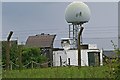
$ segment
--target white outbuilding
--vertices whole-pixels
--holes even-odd
[[[102,54],[102,50],[97,49],[97,45],[95,44],[90,44],[88,45],[82,45],[81,56],[81,66],[99,66],[103,65]],[[78,66],[78,50],[76,49],[70,49],[66,51],[62,49],[58,49],[54,51],[53,52],[53,66],[68,66],[66,65]]]

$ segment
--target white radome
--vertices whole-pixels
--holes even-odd
[[[91,13],[89,7],[84,3],[79,1],[75,1],[73,2],[67,6],[65,13],[65,18],[68,23],[78,24],[81,23],[85,23],[89,21]]]

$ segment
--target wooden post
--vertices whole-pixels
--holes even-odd
[[[31,63],[31,68],[33,68],[33,60]]]
[[[12,60],[10,63],[10,70],[12,70]]]
[[[9,66],[10,56],[9,54],[10,50],[10,46],[9,48],[10,42],[8,40],[6,43],[6,70],[9,70]]]
[[[18,51],[19,55],[18,56],[19,60],[19,70],[23,69],[22,68],[22,49],[23,45],[19,45],[18,48],[19,53]]]
[[[60,66],[62,66],[62,59],[60,55]]]
[[[82,67],[81,66],[81,48],[80,37],[84,28],[82,26],[78,34],[78,66]]]
[[[68,64],[70,67],[70,58],[68,58]]]
[[[13,33],[11,30],[7,38],[7,39],[6,52],[6,70],[9,70],[10,64],[10,39]]]

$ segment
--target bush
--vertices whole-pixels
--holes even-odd
[[[41,49],[39,48],[34,47],[32,48],[24,47],[26,48],[22,48],[22,64],[25,65],[33,61],[37,63],[43,63],[47,61],[47,57],[42,55],[41,54]],[[29,64],[28,68],[31,67]]]

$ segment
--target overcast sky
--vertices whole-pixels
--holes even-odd
[[[57,35],[54,45],[56,47],[60,47],[60,39],[63,38],[68,37],[68,24],[65,20],[64,14],[67,6],[70,2],[3,2],[2,7],[2,36],[4,40],[7,36],[10,30],[14,31],[13,39],[14,39],[18,38],[19,42],[26,42],[26,40],[28,37],[28,36],[42,33],[55,34]],[[116,2],[86,2],[86,3],[89,7],[91,11],[91,18],[89,22],[85,24],[84,25],[85,28],[83,34],[83,41],[84,43],[97,44],[98,46],[98,48],[111,49],[113,48],[111,42],[109,41],[113,40],[117,45],[118,29],[118,3]]]
[[[120,0],[0,0],[3,2],[68,2],[77,1],[90,2],[118,2]]]

